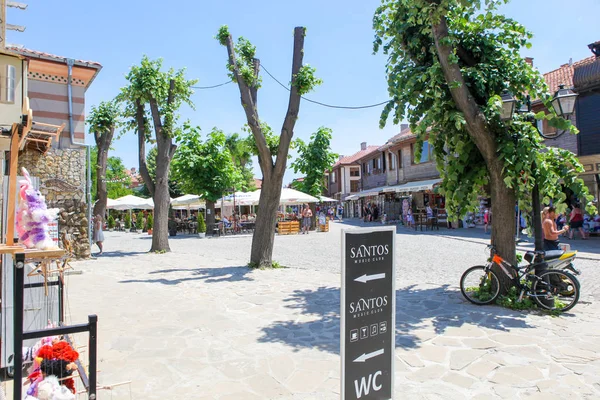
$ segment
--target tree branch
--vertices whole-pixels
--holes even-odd
[[[140,100],[136,100],[135,107],[136,105],[136,117],[138,134],[139,162],[139,171],[146,186],[152,197],[154,197],[155,185],[153,180],[149,173],[146,162],[146,154],[145,147],[146,139],[145,120],[144,122],[145,116],[144,107]]]
[[[239,72],[236,60],[234,44],[231,35],[229,35],[226,42],[229,64],[237,82],[241,98],[241,102],[245,112],[248,124],[253,134],[257,148],[259,157],[259,162],[264,179],[269,179],[273,169],[272,155],[267,144],[266,139],[260,125],[258,114],[251,90],[248,86]],[[254,88],[255,94],[256,97],[256,88]]]
[[[296,77],[303,63],[305,27],[295,27],[294,32],[294,44],[292,65],[291,84],[290,94],[286,116],[284,120],[281,132],[275,167],[275,174],[283,173],[285,170],[289,148],[293,135],[294,126],[298,117],[301,97],[296,84]]]
[[[254,58],[253,61],[254,73],[255,79],[256,77],[254,87],[250,88],[252,100],[253,102],[254,108],[257,109],[257,86],[259,77],[260,67],[260,61],[258,58]]]
[[[160,117],[160,113],[157,101],[154,97],[151,97],[149,102],[156,137],[158,139],[159,135],[162,135],[162,126],[163,128],[162,122]]]
[[[492,168],[497,161],[495,140],[488,130],[486,120],[468,89],[459,66],[455,63],[451,63],[449,58],[452,53],[451,47],[441,43],[448,35],[448,27],[446,22],[446,18],[442,16],[437,24],[433,24],[432,28],[435,44],[442,70],[447,82],[457,82],[460,84],[456,87],[450,88],[451,95],[458,108],[464,115],[467,129],[474,142],[482,154],[489,168]]]
[[[473,57],[464,47],[459,45],[456,50],[458,56],[467,66],[472,67],[476,65],[477,63],[475,59]]]

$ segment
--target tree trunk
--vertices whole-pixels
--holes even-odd
[[[168,223],[170,203],[168,181],[157,179],[154,196],[154,212],[153,231],[151,252],[169,252],[170,250],[168,238]]]
[[[214,201],[206,200],[206,209],[207,211],[206,216],[207,232],[214,227],[215,221],[215,203]]]
[[[107,204],[107,190],[106,173],[107,169],[108,147],[103,143],[97,143],[98,153],[97,151],[96,170],[96,175],[97,179],[96,186],[97,191],[96,194],[96,201],[93,212],[93,216],[100,215],[104,221]]]
[[[250,264],[255,267],[271,267],[272,263],[272,255],[274,246],[275,230],[277,219],[277,214],[282,187],[283,174],[272,174],[270,179],[263,178],[260,197],[259,201],[260,207],[257,213],[256,222],[252,243]]]
[[[506,187],[503,178],[502,171],[494,168],[489,168],[492,205],[492,218],[491,243],[502,257],[512,264],[516,264],[515,210],[516,198],[515,191]],[[500,281],[501,293],[505,293],[514,283],[498,266],[494,265],[494,270]]]
[[[450,56],[454,50],[446,41],[449,35],[446,19],[443,15],[432,27],[433,36],[441,67],[447,82],[458,83],[450,91],[457,108],[463,113],[466,123],[467,132],[481,153],[486,163],[490,179],[492,206],[492,242],[496,247],[498,254],[513,264],[517,261],[515,250],[516,242],[514,229],[516,196],[514,190],[507,187],[503,179],[503,160],[499,158],[498,147],[495,136],[489,131],[486,119],[470,92],[466,84],[459,65],[450,61]],[[501,281],[501,293],[505,293],[512,285],[512,281],[497,267],[498,276]]]

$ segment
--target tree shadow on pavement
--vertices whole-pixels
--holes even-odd
[[[450,328],[457,328],[467,325],[507,332],[512,328],[529,328],[534,327],[527,323],[525,314],[495,306],[475,306],[463,299],[459,291],[451,288],[447,285],[441,287],[421,288],[415,285],[396,290],[396,347],[411,348],[419,347],[421,343],[443,334]],[[339,315],[340,307],[339,288],[329,287],[321,287],[315,290],[297,290],[286,300],[288,308],[295,309],[303,316],[290,321],[278,321],[263,329],[263,335],[258,341],[265,343],[282,343],[293,347],[298,351],[304,348],[315,348],[333,353],[339,354],[340,338],[340,322]]]
[[[158,283],[166,285],[177,285],[183,282],[192,281],[203,281],[207,283],[232,282],[249,281],[255,280],[248,275],[253,271],[246,266],[227,266],[216,268],[202,268],[192,269],[178,268],[158,270],[149,272],[150,275],[165,275],[175,273],[188,273],[192,276],[179,276],[173,279],[161,278],[125,280],[119,282],[121,283]]]
[[[148,252],[146,251],[105,251],[100,255],[95,256],[98,258],[119,258],[124,257],[135,256],[144,254],[148,254]]]

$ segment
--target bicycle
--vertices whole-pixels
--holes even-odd
[[[539,276],[535,274],[535,268],[545,263],[545,252],[534,252],[537,262],[521,267],[513,265],[497,254],[494,246],[487,246],[490,250],[490,262],[484,266],[475,266],[468,269],[463,273],[460,282],[461,293],[470,302],[477,305],[485,305],[493,303],[500,296],[500,282],[496,273],[492,269],[493,264],[499,266],[501,271],[512,280],[519,293],[518,302],[522,301],[524,296],[530,296],[541,308],[553,311],[564,312],[570,310],[577,304],[580,294],[580,285],[577,279],[571,274],[563,270],[550,269],[542,272]]]

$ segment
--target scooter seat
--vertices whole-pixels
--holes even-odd
[[[561,257],[565,252],[561,250],[552,250],[550,251],[546,251],[545,254],[545,259],[548,260],[555,259]]]

